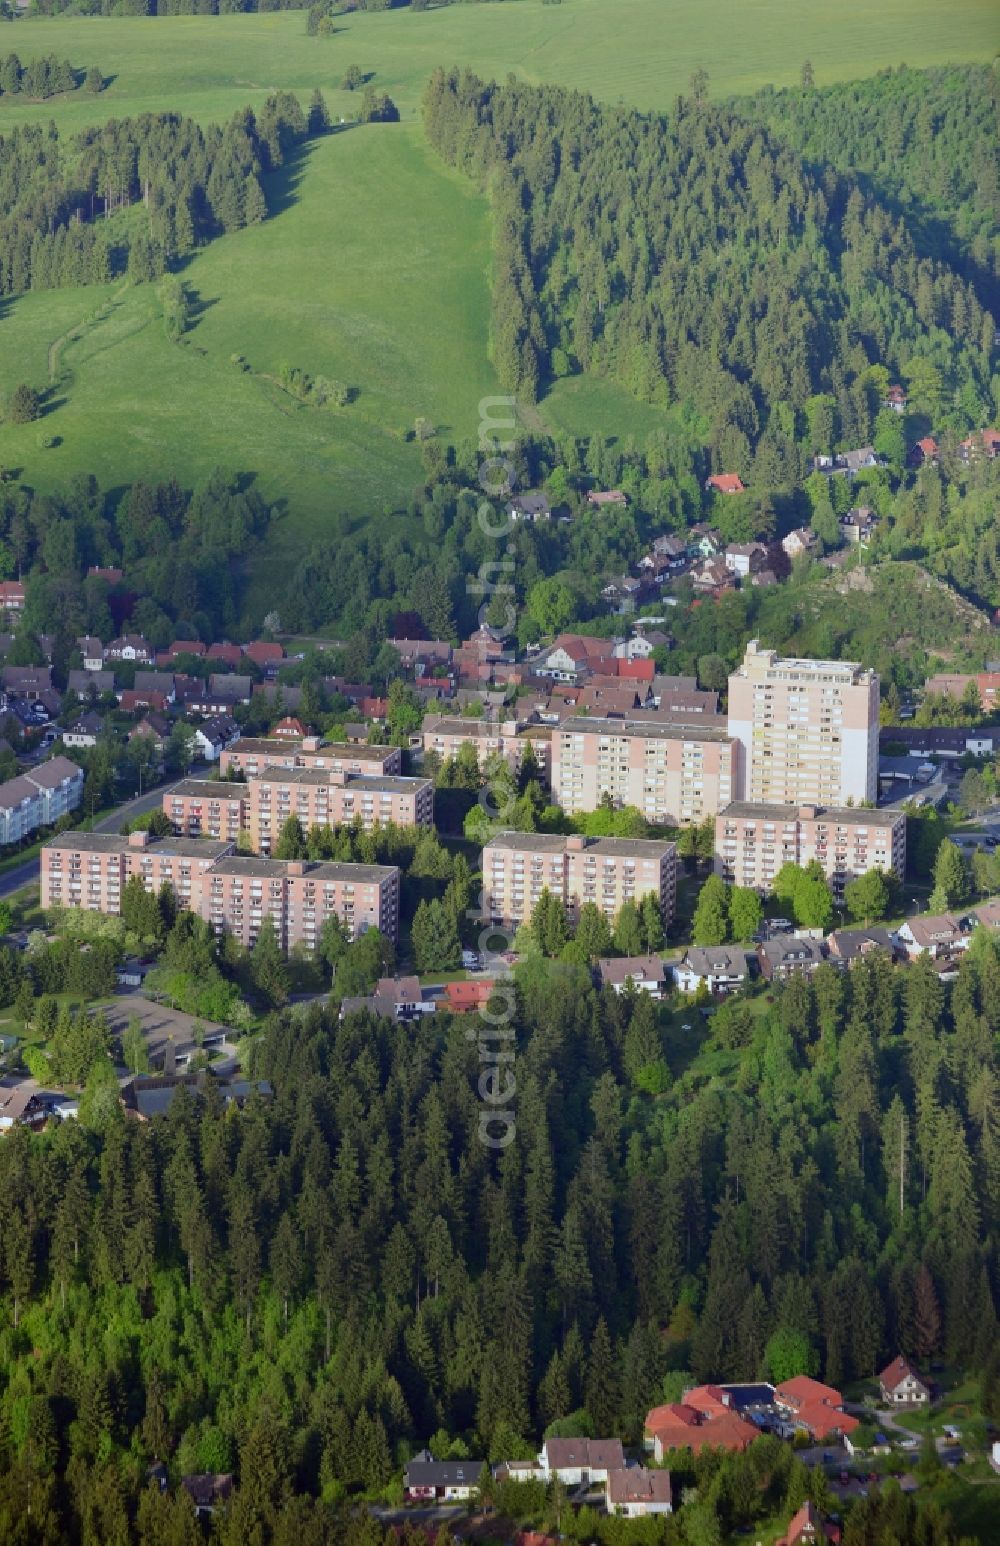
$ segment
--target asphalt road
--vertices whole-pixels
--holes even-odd
[[[123,821],[160,807],[164,793],[175,787],[175,783],[160,786],[118,807],[94,826],[93,831],[101,833],[117,833]],[[0,898],[5,898],[24,887],[39,880],[40,864],[37,856],[6,871],[0,878]]]

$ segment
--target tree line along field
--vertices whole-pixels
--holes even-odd
[[[143,19],[65,18],[19,22],[6,35],[23,60],[51,52],[100,67],[109,84],[99,96],[83,92],[35,104],[16,98],[0,100],[0,134],[17,123],[55,121],[68,132],[114,117],[170,111],[217,123],[276,89],[325,90],[333,121],[352,115],[357,100],[339,87],[345,68],[355,63],[398,102],[404,123],[355,129],[313,143],[267,187],[272,218],[199,249],[184,269],[196,323],[179,345],[168,340],[153,287],[35,293],[4,302],[0,316],[0,393],[25,380],[53,391],[43,424],[0,430],[0,463],[40,489],[55,486],[77,471],[92,471],[110,488],[141,476],[176,475],[188,483],[215,466],[258,474],[266,496],[286,502],[259,579],[266,589],[334,510],[368,519],[405,500],[420,473],[417,449],[403,438],[421,415],[451,438],[475,431],[479,399],[496,386],[488,358],[490,241],[486,202],[428,152],[417,114],[424,84],[435,64],[459,62],[501,79],[508,71],[652,108],[667,108],[697,67],[706,66],[715,95],[796,80],[805,53],[792,0],[741,8],[738,26],[727,0],[674,4],[661,0],[567,0],[559,6],[514,2],[337,17],[332,37],[309,38],[304,12]],[[989,55],[996,31],[990,0],[961,0],[951,7],[889,0],[875,11],[861,3],[810,17],[810,50],[818,82],[864,74],[904,58],[912,65]],[[559,383],[540,415],[553,430],[646,436],[658,414],[609,382],[580,378]],[[273,383],[283,365],[340,380],[358,392],[352,405],[332,413],[298,404]]]

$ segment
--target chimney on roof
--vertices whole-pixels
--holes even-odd
[[[128,837],[128,845],[130,849],[142,850],[149,846],[150,836],[149,832],[145,830],[140,830],[131,832]]]
[[[319,736],[311,735],[309,736],[304,736],[302,740],[301,747],[302,751],[311,752],[315,752],[319,751],[321,744],[321,739]]]

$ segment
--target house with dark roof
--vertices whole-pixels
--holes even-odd
[[[745,985],[749,976],[749,968],[745,952],[738,945],[708,947],[689,947],[681,961],[673,967],[674,980],[679,990],[686,994],[693,994],[703,987],[715,996],[736,991]]]
[[[653,999],[661,999],[667,974],[662,958],[654,954],[636,957],[604,958],[597,962],[597,977],[601,986],[609,986],[618,994],[630,990],[647,993]]]
[[[622,1469],[609,1472],[605,1487],[605,1501],[608,1514],[631,1518],[641,1518],[672,1512],[672,1488],[669,1472],[661,1469],[653,1470],[636,1465],[631,1465]]]
[[[569,1486],[592,1485],[606,1483],[609,1472],[624,1469],[625,1461],[621,1439],[547,1438],[538,1456],[538,1464],[543,1480],[550,1481],[556,1479]]]
[[[798,974],[810,975],[817,970],[824,960],[823,945],[814,939],[783,937],[762,942],[757,951],[762,976],[769,981],[781,981]]]
[[[532,523],[551,517],[551,508],[547,496],[539,491],[530,491],[524,494],[512,497],[507,504],[507,515],[511,521],[521,521]]]
[[[424,1501],[434,1499],[444,1499],[450,1501],[461,1501],[477,1496],[479,1489],[479,1480],[485,1461],[481,1459],[436,1461],[429,1449],[421,1451],[410,1460],[404,1470],[403,1480],[405,1496],[409,1501]]]

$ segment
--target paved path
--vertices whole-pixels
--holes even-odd
[[[177,785],[178,780],[170,784],[161,786],[117,807],[92,828],[99,833],[117,833],[123,821],[159,808],[164,794]],[[0,874],[0,898],[8,897],[22,888],[38,881],[40,869],[39,857],[35,857]]]

